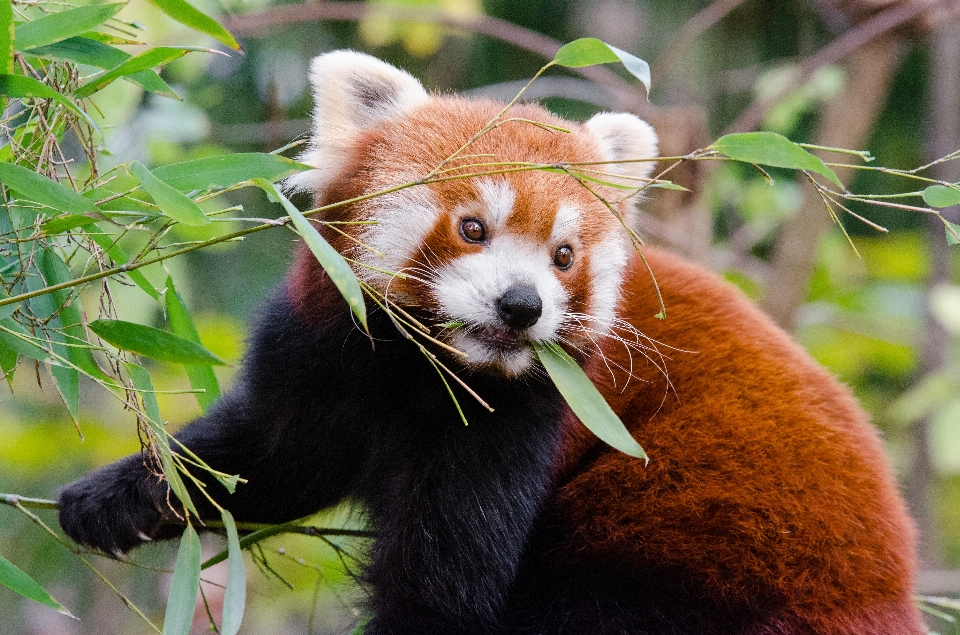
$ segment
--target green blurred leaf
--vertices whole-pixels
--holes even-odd
[[[187,524],[180,542],[164,619],[163,635],[188,635],[192,624],[199,589],[201,554],[199,537],[192,525]]]
[[[55,13],[51,13],[35,20],[19,24],[16,28],[16,50],[23,51],[69,38],[101,25],[125,6],[124,2],[111,4],[98,4],[78,7]]]
[[[264,153],[236,153],[164,165],[153,170],[155,176],[180,191],[206,190],[227,188],[242,182],[259,178],[274,183],[302,171],[313,168],[282,156]]]
[[[213,37],[222,43],[235,50],[241,50],[240,46],[232,35],[214,19],[200,11],[183,0],[151,0],[149,1],[175,20],[195,30]]]
[[[576,68],[621,61],[626,69],[642,83],[649,94],[651,84],[650,69],[647,62],[628,53],[594,38],[579,38],[559,48],[552,62],[562,66]]]
[[[99,131],[99,129],[90,117],[65,96],[48,86],[33,78],[20,75],[5,74],[0,76],[0,95],[20,99],[27,98],[50,99],[73,112],[87,121],[93,129]]]
[[[170,218],[187,225],[196,226],[206,225],[211,222],[200,207],[192,200],[174,188],[162,181],[138,161],[131,163],[130,172],[140,183],[143,190],[149,194],[160,209],[161,212]]]
[[[166,283],[165,303],[171,330],[174,334],[201,346],[199,335],[182,299],[176,291],[172,277],[168,277]],[[184,365],[192,388],[204,391],[196,393],[196,399],[205,413],[220,396],[220,389],[215,373],[210,365]]]
[[[54,609],[63,614],[76,619],[69,611],[60,604],[32,578],[5,558],[0,555],[0,583],[26,598],[38,602]]]
[[[242,552],[235,523],[231,514],[225,508],[221,513],[227,536],[229,558],[228,569],[228,575],[223,605],[221,635],[236,635],[240,627],[245,607],[246,591],[246,582]]]
[[[121,320],[99,319],[89,324],[89,328],[104,340],[120,349],[129,351],[158,360],[181,364],[191,364],[224,365],[223,360],[199,345],[167,332],[151,327]]]
[[[603,441],[615,448],[631,456],[648,460],[643,448],[639,445],[581,368],[560,346],[553,342],[534,342],[534,348],[542,364],[571,409],[585,426]]]
[[[104,69],[111,69],[130,59],[131,55],[112,46],[87,37],[77,36],[49,45],[33,49],[29,52],[39,58],[71,61]],[[175,99],[181,99],[157,73],[151,70],[145,70],[122,77],[124,79],[141,86],[147,91]]]
[[[785,137],[776,133],[764,131],[762,132],[736,133],[725,135],[712,144],[710,148],[738,161],[769,166],[815,172],[826,177],[839,187],[843,185],[833,170],[824,164],[822,160],[808,152]]]
[[[5,1],[0,3],[0,73],[7,74],[13,73],[14,69],[14,59],[15,27],[12,2]]]
[[[130,58],[112,69],[91,78],[74,92],[74,96],[78,99],[87,97],[119,78],[128,76],[163,65],[194,51],[203,51],[210,52],[210,49],[199,47],[154,47],[145,52]]]
[[[124,366],[136,390],[140,396],[148,423],[154,432],[155,446],[165,476],[172,492],[183,505],[197,516],[197,511],[184,485],[173,459],[168,438],[164,429],[156,394],[149,373],[141,366],[128,362]]]
[[[316,229],[299,211],[274,185],[263,179],[252,179],[254,183],[266,192],[271,199],[280,203],[291,218],[298,232],[345,299],[360,323],[366,330],[367,326],[366,308],[361,288],[354,272],[346,261],[319,233]]]
[[[949,187],[942,185],[932,185],[923,190],[923,198],[926,203],[932,207],[939,208],[949,207],[955,205],[960,205],[960,189]]]
[[[11,163],[0,162],[0,182],[16,191],[25,198],[50,208],[78,215],[100,212],[95,205],[85,198],[71,189],[33,171]]]

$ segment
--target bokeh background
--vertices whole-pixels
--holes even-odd
[[[338,47],[367,51],[412,72],[431,90],[510,98],[564,43],[583,36],[596,37],[650,61],[654,80],[649,102],[628,75],[612,65],[578,73],[557,69],[533,85],[530,94],[564,117],[581,120],[600,110],[628,110],[646,117],[659,129],[665,155],[681,155],[707,145],[726,131],[773,130],[801,142],[871,150],[878,166],[914,168],[960,149],[960,2],[952,0],[388,0],[349,2],[272,3],[262,0],[206,0],[195,5],[220,18],[243,45],[243,54],[192,54],[164,68],[163,76],[184,100],[164,99],[117,81],[94,99],[109,122],[107,163],[137,159],[150,166],[228,152],[274,150],[308,133],[311,102],[306,73],[310,57]],[[946,245],[942,224],[918,212],[862,206],[853,209],[890,230],[886,235],[848,216],[842,219],[861,256],[856,256],[810,188],[787,173],[773,172],[773,185],[742,164],[699,162],[671,173],[689,192],[657,190],[646,203],[640,233],[724,275],[752,297],[857,394],[881,430],[922,537],[920,593],[957,596],[960,589],[960,248]],[[44,498],[84,472],[139,449],[135,417],[94,385],[83,391],[80,440],[46,373],[21,368],[9,388],[0,385],[0,491]],[[356,621],[358,593],[343,565],[363,544],[340,541],[341,551],[318,539],[286,536],[264,543],[265,567],[247,563],[250,592],[243,633],[339,633]],[[81,619],[76,622],[0,588],[0,635],[138,634],[150,631],[110,589],[33,523],[10,507],[0,506],[0,552],[36,578]],[[289,263],[295,235],[279,228],[169,261],[162,266],[175,273],[207,348],[235,365],[243,354],[248,319]],[[133,565],[92,557],[118,589],[159,622],[173,560],[175,545],[151,545],[136,552]],[[133,0],[120,16],[140,23],[150,44],[215,44],[175,23],[144,0]],[[879,173],[838,170],[852,191],[884,194],[919,189],[907,181]],[[111,283],[121,318],[142,323],[163,323],[157,307],[118,283]],[[200,414],[191,394],[160,394],[161,413],[174,427]],[[157,363],[150,367],[158,391],[190,388],[182,367]],[[233,196],[247,217],[277,217],[280,212],[255,192]],[[215,614],[223,572],[206,571],[205,595]],[[934,177],[960,182],[960,160],[930,168]],[[328,526],[356,523],[349,510],[337,510],[316,522]],[[931,629],[953,633],[956,624],[931,616]],[[160,286],[167,272],[158,264],[144,273]],[[224,547],[214,535],[205,538],[209,555]],[[199,609],[194,632],[208,631],[206,615]],[[236,366],[216,369],[225,386]],[[942,211],[952,222],[960,222],[957,206]],[[54,513],[37,512],[53,526]]]

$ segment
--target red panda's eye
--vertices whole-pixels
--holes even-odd
[[[568,269],[573,263],[574,256],[572,248],[568,245],[562,245],[556,249],[554,259],[554,263],[559,269],[564,270]]]
[[[460,226],[460,232],[462,236],[466,241],[476,243],[483,242],[486,238],[486,230],[484,224],[479,219],[469,218],[461,221]]]

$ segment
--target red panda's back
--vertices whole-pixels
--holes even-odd
[[[879,437],[848,391],[729,284],[668,254],[651,249],[644,252],[655,273],[667,308],[667,320],[654,319],[658,309],[649,275],[638,258],[633,258],[619,315],[644,335],[632,349],[609,338],[603,346],[605,360],[595,355],[586,369],[651,458],[649,465],[615,451],[602,449],[581,426],[573,427],[555,504],[562,526],[572,528],[560,550],[573,560],[609,559],[652,570],[677,572],[706,597],[722,604],[767,607],[794,618],[798,626],[761,632],[814,633],[820,635],[923,634],[912,596],[914,529],[897,492]]]

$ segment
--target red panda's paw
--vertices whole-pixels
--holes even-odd
[[[146,472],[141,455],[135,455],[84,477],[62,489],[58,495],[60,527],[76,543],[108,554],[116,558],[146,542],[170,536],[163,535],[163,514],[161,505],[165,505],[166,482],[159,482]]]

